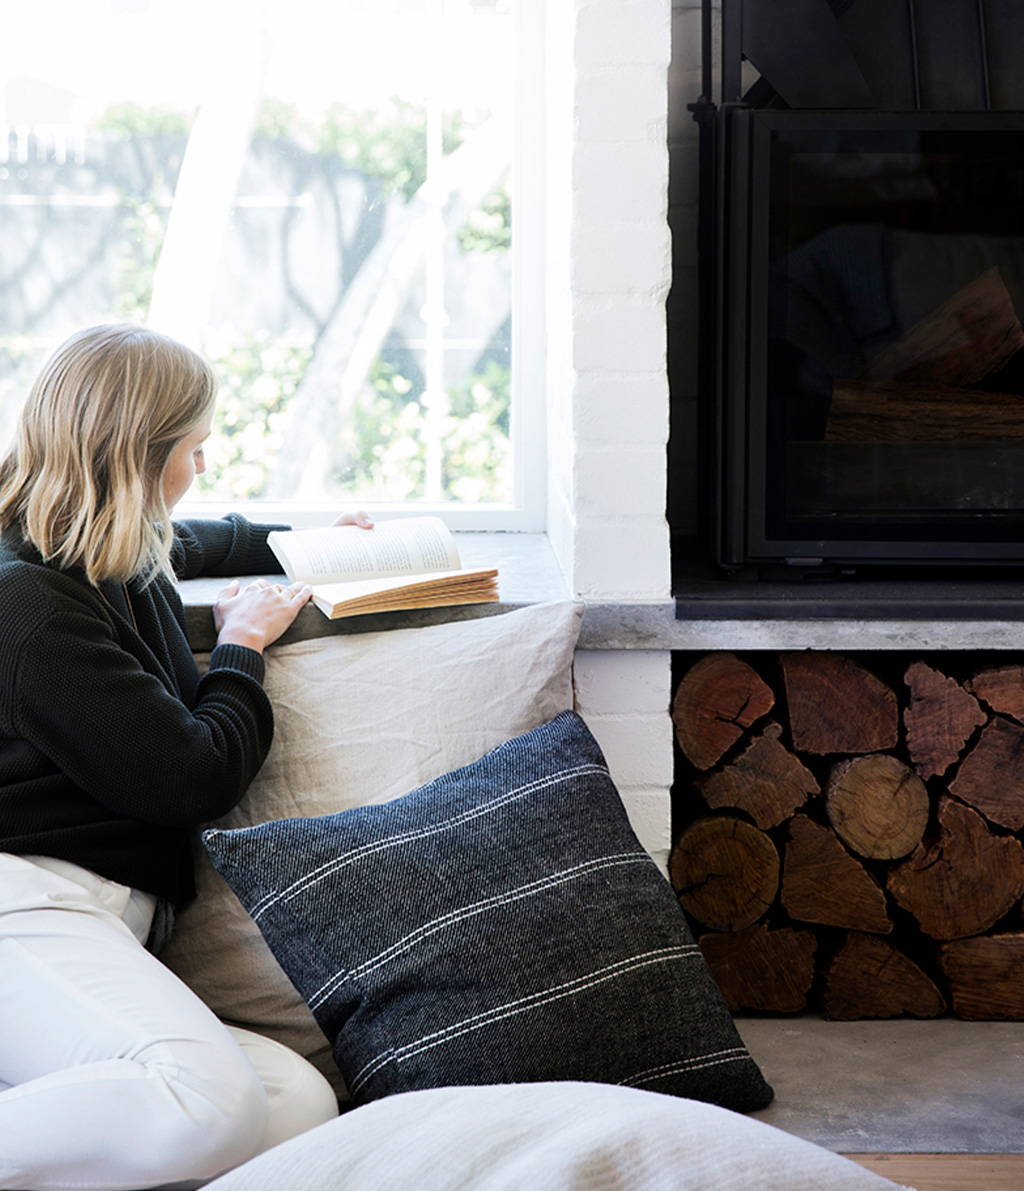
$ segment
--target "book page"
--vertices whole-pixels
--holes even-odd
[[[268,541],[292,579],[318,583],[381,578],[400,575],[458,569],[461,564],[452,534],[440,519],[435,517],[418,517],[379,522],[372,531],[350,526],[270,533]]]

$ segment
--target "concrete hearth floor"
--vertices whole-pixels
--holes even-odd
[[[773,1105],[752,1116],[840,1153],[1012,1154],[1024,1152],[1024,1022],[967,1022],[956,1019],[831,1022],[810,1016],[772,1017],[738,1015],[735,1024],[776,1094]]]

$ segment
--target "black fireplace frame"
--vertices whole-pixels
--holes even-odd
[[[768,527],[766,451],[751,446],[768,440],[766,330],[769,208],[764,195],[770,187],[769,143],[775,131],[942,132],[994,131],[1019,133],[1024,157],[1024,113],[913,113],[765,111],[732,105],[722,111],[718,134],[726,181],[718,251],[723,263],[719,322],[721,326],[715,405],[720,415],[721,492],[721,564],[726,567],[756,566],[808,568],[899,564],[907,566],[1024,565],[1024,511],[998,520],[1008,540],[981,541],[976,538],[928,540],[870,538],[789,538],[773,535]]]
[[[767,203],[751,204],[752,185],[767,189],[767,146],[773,128],[886,130],[909,125],[922,130],[1011,130],[1020,133],[1024,158],[1024,111],[992,111],[983,18],[980,14],[979,108],[958,111],[926,110],[920,105],[920,67],[916,42],[909,66],[916,106],[906,111],[881,111],[868,107],[849,79],[835,107],[793,107],[780,100],[764,78],[741,96],[741,62],[746,55],[744,17],[756,10],[758,0],[722,0],[719,103],[713,102],[711,4],[704,0],[702,96],[690,106],[701,132],[700,162],[699,263],[701,318],[699,389],[700,518],[712,559],[722,570],[739,578],[777,578],[902,568],[909,574],[924,574],[927,568],[982,573],[993,567],[1024,568],[1024,510],[1001,519],[1008,541],[979,541],[965,532],[962,540],[814,539],[771,536],[766,524],[766,453],[749,447],[757,433],[765,435],[764,361],[752,357],[751,343],[766,343]],[[847,0],[829,0],[833,10],[850,6]],[[766,59],[780,50],[777,40],[764,51]],[[764,24],[748,35],[765,38]],[[758,259],[751,245],[765,247]]]

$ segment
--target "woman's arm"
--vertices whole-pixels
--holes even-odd
[[[189,520],[175,523],[175,546],[171,561],[178,579],[189,579],[204,576],[232,577],[238,575],[282,573],[281,564],[265,541],[272,530],[288,530],[288,525],[254,524],[239,514],[232,513],[219,520]]]
[[[265,758],[273,736],[272,712],[262,687],[263,657],[256,651],[234,644],[219,645],[212,653],[210,669],[200,682],[195,707],[190,710],[116,641],[110,624],[84,610],[54,612],[22,641],[10,694],[12,728],[96,801],[120,815],[169,826],[189,826],[221,816],[238,802]]]
[[[271,531],[291,529],[288,525],[261,524],[251,523],[240,514],[232,513],[219,520],[196,520],[175,522],[176,541],[172,564],[179,580],[205,576],[231,577],[241,575],[281,573],[283,568],[265,540]],[[354,513],[342,513],[332,524],[336,526],[354,525],[364,529],[373,529],[374,522],[361,510]]]

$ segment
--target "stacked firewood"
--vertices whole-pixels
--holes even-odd
[[[726,652],[707,655],[688,667],[677,687],[672,710],[681,757],[678,807],[682,820],[669,867],[673,884],[730,1008],[788,1012],[819,1008],[828,1019],[955,1014],[961,1017],[1024,1019],[1024,845],[1024,666],[1004,664],[951,677],[938,654],[929,661],[900,659],[898,680],[879,678],[877,666],[833,653],[754,654],[748,662]]]

